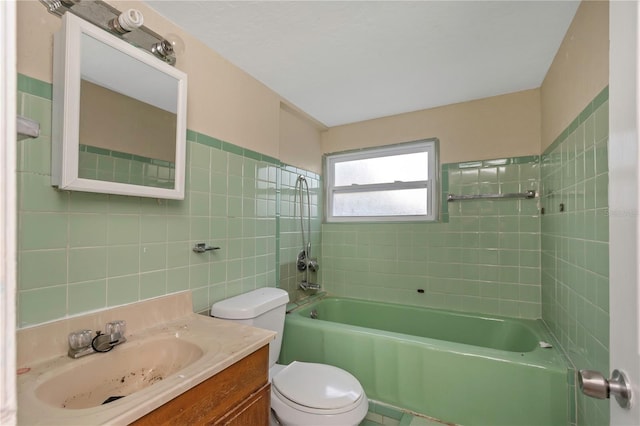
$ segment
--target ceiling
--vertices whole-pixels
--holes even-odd
[[[148,5],[318,121],[328,127],[540,87],[543,80],[579,5],[578,1],[291,1],[186,1],[146,0]]]

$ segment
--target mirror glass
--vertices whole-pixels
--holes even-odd
[[[56,36],[56,55],[54,63],[54,117],[57,108],[63,125],[58,132],[54,129],[55,140],[60,137],[59,173],[54,173],[54,185],[64,189],[179,199],[184,198],[184,177],[186,74],[71,14],[66,14],[63,19],[63,29]],[[77,57],[68,53],[78,49]]]

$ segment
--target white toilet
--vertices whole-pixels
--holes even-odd
[[[368,401],[362,386],[354,376],[339,368],[323,364],[299,362],[295,361],[287,366],[276,364],[281,347],[286,308],[289,299],[286,291],[275,288],[262,288],[215,303],[210,310],[212,316],[278,332],[276,339],[270,343],[270,352],[269,357],[270,367],[269,374],[272,385],[271,396],[271,407],[278,421],[283,425],[305,426],[310,425],[318,426],[331,425],[341,426],[358,425],[366,416],[368,409]]]

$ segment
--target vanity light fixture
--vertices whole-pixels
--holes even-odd
[[[175,65],[176,55],[182,53],[180,50],[184,51],[184,44],[180,38],[173,34],[163,37],[143,25],[143,16],[141,12],[135,9],[130,9],[122,12],[101,0],[40,0],[47,8],[49,12],[61,17],[68,11],[139,48],[148,52],[170,65]]]

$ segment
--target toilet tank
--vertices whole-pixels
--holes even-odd
[[[214,303],[211,308],[211,316],[269,330],[275,331],[277,335],[274,341],[270,342],[269,367],[273,366],[276,362],[280,352],[287,304],[289,300],[288,293],[282,289],[272,288],[261,288]]]

